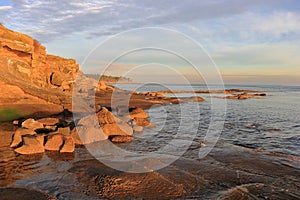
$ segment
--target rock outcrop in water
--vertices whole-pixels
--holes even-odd
[[[147,126],[151,123],[146,112],[138,107],[129,113],[133,116],[130,117],[131,121],[122,120],[115,116],[106,107],[101,107],[95,115],[88,115],[80,119],[75,128],[73,122],[69,123],[65,121],[54,118],[44,118],[37,120],[30,118],[22,122],[15,121],[14,124],[21,127],[15,131],[10,147],[15,148],[15,152],[22,154],[33,154],[42,153],[45,151],[56,151],[62,153],[72,153],[75,149],[75,145],[83,145],[109,139],[113,142],[118,143],[130,142],[134,139],[133,135],[134,131],[139,127]],[[137,122],[131,123],[138,119],[141,124],[137,125]],[[139,131],[135,131],[141,133],[144,129],[138,129]]]

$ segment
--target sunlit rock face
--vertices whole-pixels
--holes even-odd
[[[70,90],[74,82],[76,74],[78,71],[79,67],[75,60],[71,59],[67,59],[56,56],[46,54],[46,48],[39,43],[38,41],[27,35],[7,29],[4,26],[0,25],[0,67],[3,72],[8,73],[16,78],[26,81],[29,81],[34,84],[41,87],[48,87],[53,88],[57,87],[63,90]]]

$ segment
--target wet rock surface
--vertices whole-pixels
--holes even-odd
[[[34,189],[24,188],[11,187],[9,188],[0,188],[0,198],[4,200],[15,200],[19,199],[26,200],[57,200],[57,198],[45,193],[45,192],[33,190]]]
[[[94,159],[84,147],[77,148],[74,157],[61,156],[58,152],[46,152],[47,157],[38,155],[30,156],[25,155],[17,156],[9,146],[9,139],[13,132],[12,128],[16,128],[9,124],[7,129],[1,128],[0,135],[1,160],[7,162],[0,162],[0,168],[4,170],[0,171],[0,186],[7,186],[19,180],[18,184],[45,191],[59,199],[185,199],[297,199],[300,195],[299,191],[300,161],[298,157],[264,151],[259,151],[220,142],[215,147],[209,155],[202,159],[197,158],[201,145],[194,142],[184,155],[176,161],[165,168],[148,173],[136,174],[118,171],[109,167]],[[152,159],[145,159],[146,163],[154,165],[158,163]],[[18,195],[18,193],[11,193],[11,195]],[[21,176],[17,174],[24,174],[27,176]],[[36,170],[39,165],[41,170]]]
[[[300,175],[300,164],[299,159],[295,157],[291,158],[284,156],[282,157],[274,156],[267,152],[260,152],[224,143],[219,143],[211,153],[203,159],[190,159],[187,155],[197,154],[197,150],[189,150],[186,155],[167,167],[157,171],[147,173],[137,174],[122,172],[112,169],[95,160],[88,160],[81,162],[76,162],[69,172],[76,174],[79,182],[85,188],[82,192],[88,196],[107,199],[176,199],[295,199],[299,198],[299,186],[297,177]],[[289,163],[288,167],[285,162]]]

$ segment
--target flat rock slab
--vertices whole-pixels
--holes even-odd
[[[141,174],[122,172],[111,168],[94,159],[76,162],[69,172],[76,174],[79,181],[82,187],[90,189],[82,192],[88,196],[107,199],[265,199],[299,199],[300,195],[300,187],[299,183],[300,171],[300,160],[296,157],[291,157],[284,155],[274,155],[269,152],[258,152],[254,150],[227,144],[218,144],[209,155],[203,159],[195,158],[198,153],[199,148],[194,150],[189,150],[184,156],[165,168],[155,171]],[[164,161],[160,159],[145,158],[144,162],[148,167]],[[134,168],[134,162],[126,163],[130,168],[130,163]]]
[[[35,130],[44,128],[44,125],[41,123],[37,121],[34,121],[36,120],[30,118],[30,119],[25,120],[22,124],[22,127],[25,128],[32,130]]]
[[[49,136],[48,137],[47,141],[45,145],[45,150],[55,151],[59,151],[63,144],[63,136],[59,134],[55,135]]]
[[[23,136],[23,141],[24,145],[19,148],[15,149],[15,153],[16,152],[20,154],[26,154],[26,155],[30,154],[34,154],[43,153],[44,152],[44,148],[43,144],[44,140],[44,136],[25,136],[24,138]]]

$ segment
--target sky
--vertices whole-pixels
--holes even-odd
[[[50,0],[16,0],[6,1],[0,0],[0,20],[7,28],[27,34],[37,39],[46,46],[48,53],[76,59],[84,73],[104,73],[110,75],[123,75],[131,78],[138,82],[145,81],[155,81],[180,83],[178,76],[182,76],[192,83],[199,83],[205,80],[219,82],[218,78],[214,79],[220,72],[222,80],[226,83],[296,85],[300,85],[300,55],[300,1],[296,0],[201,0],[166,0],[162,1],[144,0],[106,0],[96,1],[62,0],[58,1]],[[137,51],[130,51],[141,47],[145,48]]]

